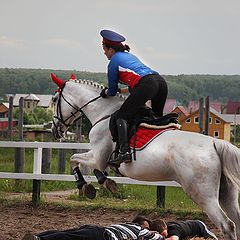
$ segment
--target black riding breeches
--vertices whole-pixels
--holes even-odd
[[[166,100],[168,92],[168,88],[166,82],[160,75],[154,74],[153,75],[149,75],[145,76],[141,79],[140,80],[136,86],[130,90],[130,94],[120,108],[118,113],[117,115],[117,119],[122,118],[128,121],[136,114],[141,107],[145,105],[145,103],[149,100],[151,100],[152,109],[158,117],[163,116],[163,110]]]
[[[36,235],[42,240],[108,240],[108,239],[105,228],[95,225],[84,225],[78,228],[69,229],[61,231],[49,231],[43,232]]]

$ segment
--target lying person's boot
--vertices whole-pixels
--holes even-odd
[[[118,140],[120,147],[119,153],[117,157],[116,158],[109,161],[109,164],[118,165],[119,165],[123,162],[125,163],[129,163],[133,160],[132,159],[130,148],[128,144],[127,129],[127,124],[126,120],[122,119],[118,119],[117,122],[118,136]]]
[[[37,236],[31,233],[27,233],[27,235],[26,233],[22,239],[23,240],[40,240],[40,237]]]

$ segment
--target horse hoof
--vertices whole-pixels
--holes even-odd
[[[94,199],[96,196],[96,190],[92,184],[86,184],[82,187],[82,191],[84,195],[85,196],[90,199]]]
[[[112,193],[116,193],[118,189],[116,182],[111,179],[109,179],[107,178],[103,184],[105,188],[112,192]]]

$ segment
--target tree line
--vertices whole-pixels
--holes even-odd
[[[240,75],[198,75],[183,75],[168,75],[162,76],[167,80],[169,90],[168,98],[173,98],[183,105],[187,105],[190,100],[199,100],[200,97],[210,96],[211,101],[218,101],[225,103],[229,100],[236,101],[240,101]],[[1,101],[6,101],[6,94],[26,93],[45,94],[54,94],[57,86],[50,80],[50,74],[53,73],[62,79],[67,80],[73,72],[77,79],[86,79],[107,85],[107,77],[106,73],[80,71],[41,69],[26,69],[0,68],[0,95]]]

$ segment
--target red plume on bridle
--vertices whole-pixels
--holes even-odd
[[[76,76],[73,74],[71,74],[70,80],[76,80]]]
[[[51,77],[55,84],[56,83],[60,89],[61,87],[62,89],[62,87],[66,81],[64,81],[57,77],[52,73],[51,72]]]

